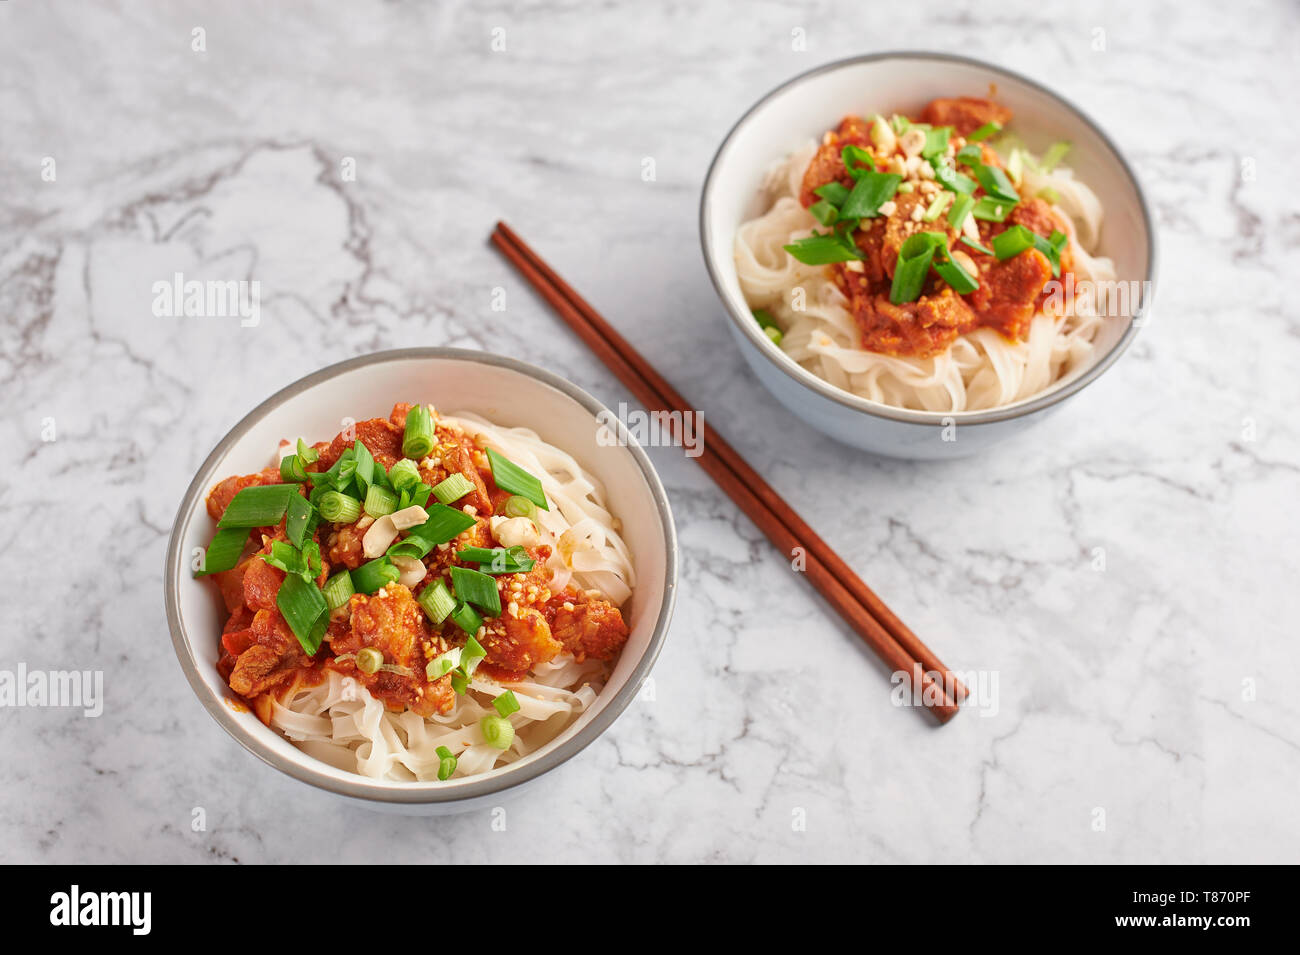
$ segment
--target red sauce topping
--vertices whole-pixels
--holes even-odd
[[[934,222],[923,221],[923,212],[943,188],[920,172],[926,161],[921,159],[903,174],[915,191],[898,193],[877,218],[861,220],[854,237],[864,261],[829,265],[833,279],[849,301],[849,308],[860,330],[862,347],[873,352],[910,357],[931,357],[945,352],[958,337],[982,327],[993,328],[1010,341],[1024,340],[1046,294],[1045,287],[1053,277],[1049,260],[1034,248],[1001,261],[958,241],[962,235],[948,223],[947,208]],[[916,302],[890,303],[890,290],[900,247],[907,238],[921,231],[945,232],[953,258],[980,281],[978,289],[961,296],[932,272]],[[871,122],[858,116],[847,116],[835,131],[828,132],[804,175],[800,199],[808,207],[818,200],[813,190],[835,181],[851,189],[854,181],[842,163],[841,150],[849,144],[869,150],[881,171],[893,164],[910,162],[897,147],[884,152],[871,138]],[[919,121],[935,126],[953,126],[950,145],[952,153],[966,145],[964,137],[990,121],[1004,126],[1013,115],[1005,107],[987,100],[966,97],[931,101],[923,110]],[[1047,239],[1053,231],[1066,231],[1065,222],[1044,199],[1023,196],[1003,222],[977,220],[979,245],[990,249],[993,238],[1013,225],[1022,225]],[[1071,282],[1072,257],[1068,245],[1061,255],[1061,284]],[[1002,168],[1002,161],[992,149],[983,146],[983,164]],[[974,195],[977,199],[986,193],[977,185]]]

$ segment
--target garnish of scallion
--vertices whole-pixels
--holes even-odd
[[[445,505],[450,505],[457,500],[474,491],[475,487],[473,483],[461,473],[454,473],[432,488],[432,494],[440,502]]]
[[[503,751],[508,749],[512,743],[515,735],[513,726],[508,719],[502,716],[489,716],[483,717],[480,721],[480,729],[486,742],[493,747]]]
[[[336,523],[350,523],[358,519],[361,509],[361,503],[355,498],[337,491],[331,490],[321,496],[317,505],[318,510],[324,519]]]
[[[458,761],[457,757],[445,746],[440,746],[434,751],[439,758],[439,767],[437,777],[440,781],[446,781],[454,774],[457,767]]]
[[[289,574],[282,583],[276,597],[277,607],[307,655],[312,657],[318,651],[329,622],[329,608],[321,589],[296,574]]]
[[[1043,156],[1039,164],[1041,171],[1049,173],[1055,168],[1068,153],[1073,145],[1067,141],[1061,141],[1052,144]]]
[[[377,673],[384,664],[384,656],[381,651],[373,647],[364,647],[356,653],[356,664],[359,670],[367,674]]]
[[[328,579],[323,589],[323,594],[331,611],[347,604],[354,591],[351,575],[346,569],[337,573]]]
[[[784,334],[777,323],[766,309],[751,310],[754,317],[766,336],[775,344],[779,346]]]
[[[449,591],[444,581],[439,579],[427,586],[417,597],[417,601],[432,623],[441,625],[456,608],[456,601]]]
[[[378,518],[397,510],[398,497],[393,491],[372,483],[367,491],[364,506],[365,513],[371,517]]]
[[[434,447],[434,430],[431,416],[427,407],[423,405],[414,405],[408,410],[402,446],[403,457],[419,460],[427,456]]]
[[[470,603],[492,616],[498,616],[502,613],[497,581],[493,576],[468,568],[453,566],[451,570],[451,579],[455,594],[461,601]]]
[[[488,448],[487,455],[495,484],[502,490],[510,494],[525,497],[542,510],[549,510],[544,491],[539,479],[495,450]]]
[[[891,303],[897,305],[915,301],[922,292],[937,247],[946,245],[945,233],[919,232],[906,239],[901,245],[896,264],[890,295]]]
[[[494,698],[493,705],[497,712],[502,717],[507,717],[520,710],[520,705],[513,691],[508,690]]]
[[[364,594],[373,594],[388,584],[396,582],[400,576],[400,572],[387,555],[362,564],[351,572],[352,583],[355,591]]]

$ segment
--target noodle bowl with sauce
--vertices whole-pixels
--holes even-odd
[[[207,495],[207,510],[220,528],[208,549],[203,575],[213,577],[229,613],[222,635],[218,672],[259,719],[310,755],[338,768],[385,781],[435,781],[477,775],[519,760],[549,743],[594,703],[629,636],[622,612],[636,584],[633,560],[599,482],[569,455],[526,428],[501,428],[476,415],[441,416],[430,406],[397,404],[390,416],[360,422],[326,443],[282,442],[280,465],[218,482]]]

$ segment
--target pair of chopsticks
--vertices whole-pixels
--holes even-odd
[[[934,654],[754,470],[711,428],[696,461],[787,558],[801,557],[808,579],[867,645],[889,666],[913,680],[919,668],[921,685],[911,689],[942,724],[955,715],[968,690]],[[693,409],[644,358],[505,224],[499,221],[490,240],[570,327],[650,411],[681,412],[669,418],[676,428]]]

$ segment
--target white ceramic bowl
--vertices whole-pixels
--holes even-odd
[[[200,468],[183,499],[172,530],[164,574],[166,607],[175,650],[195,693],[217,722],[247,749],[280,771],[320,788],[382,808],[411,812],[459,811],[477,806],[537,777],[574,755],[604,731],[634,698],[657,658],[668,628],[676,589],[676,538],[667,498],[646,454],[624,430],[618,446],[599,445],[597,415],[605,409],[594,398],[554,374],[515,360],[463,349],[419,348],[377,353],[329,366],[281,390],[249,413],[220,442]],[[231,692],[217,671],[218,645],[226,612],[213,583],[191,577],[191,555],[209,542],[216,527],[205,510],[205,495],[213,484],[228,475],[256,472],[273,461],[280,438],[319,440],[336,435],[344,418],[386,417],[398,400],[429,402],[445,412],[473,411],[501,426],[525,426],[569,453],[604,483],[610,508],[623,522],[623,535],[632,553],[638,582],[626,611],[631,633],[611,678],[594,705],[547,745],[510,766],[479,775],[442,782],[387,782],[340,770],[309,757],[247,711],[231,704]]]
[[[918,51],[866,55],[825,65],[798,76],[769,93],[740,118],[720,147],[704,182],[700,213],[701,238],[706,265],[730,320],[731,330],[754,373],[789,410],[816,428],[849,445],[886,456],[922,459],[954,458],[975,453],[1041,419],[1102,374],[1129,345],[1151,304],[1156,262],[1154,226],[1141,188],[1130,167],[1099,126],[1074,106],[1036,82],[999,67],[959,56]],[[739,225],[762,212],[761,182],[768,168],[798,147],[837,126],[845,115],[892,111],[917,114],[927,101],[940,96],[987,96],[990,84],[996,85],[998,100],[1014,111],[1013,130],[1036,152],[1057,139],[1073,142],[1068,163],[1100,198],[1106,210],[1098,253],[1114,259],[1119,279],[1145,283],[1130,315],[1109,317],[1097,338],[1093,359],[1038,395],[1012,405],[985,411],[942,413],[903,410],[852,395],[811,374],[770,342],[755,322],[740,289],[732,253]]]

